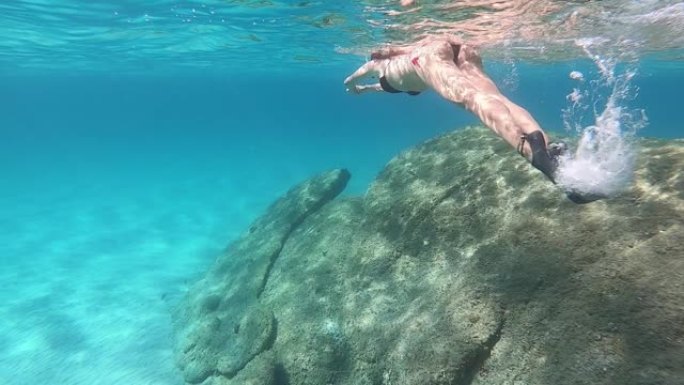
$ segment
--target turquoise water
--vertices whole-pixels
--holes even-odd
[[[382,34],[364,24],[361,1],[333,7],[329,2],[150,2],[147,8],[132,3],[60,1],[58,5],[37,1],[17,1],[0,4],[0,170],[0,283],[0,384],[182,384],[174,368],[169,309],[188,284],[205,271],[217,254],[279,195],[314,172],[346,166],[353,176],[346,194],[361,194],[385,163],[398,152],[427,139],[477,121],[432,93],[413,98],[405,95],[346,95],[341,81],[364,60],[342,49],[382,42]],[[562,112],[574,85],[567,74],[575,68],[597,78],[592,62],[580,56],[570,61],[488,60],[487,71],[511,98],[525,107],[549,130],[563,132]],[[634,84],[639,89],[628,105],[645,110],[649,123],[638,135],[668,138],[684,137],[680,114],[683,63],[655,55],[641,58]]]

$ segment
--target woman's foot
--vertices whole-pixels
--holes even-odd
[[[543,133],[540,131],[535,131],[529,134],[525,134],[522,139],[528,143],[530,147],[532,155],[531,164],[543,173],[555,184],[555,175],[558,165],[558,157],[560,153],[560,147],[553,149],[553,156],[547,148]]]

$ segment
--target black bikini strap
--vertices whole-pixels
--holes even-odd
[[[400,93],[403,91],[398,90],[391,86],[384,76],[383,76],[379,78],[379,82],[381,86],[381,87],[385,92],[392,93]]]

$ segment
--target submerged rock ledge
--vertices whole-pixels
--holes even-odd
[[[584,384],[684,384],[684,141],[642,140],[634,188],[619,198],[578,206],[568,201],[557,188],[484,128],[468,128],[431,140],[397,156],[382,171],[363,197],[333,199],[344,187],[350,175],[341,169],[322,174],[290,190],[221,255],[205,278],[193,286],[175,313],[178,362],[187,383],[209,385],[291,385]]]

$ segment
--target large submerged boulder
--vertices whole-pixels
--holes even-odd
[[[335,170],[304,183],[276,202],[216,263],[207,276],[191,289],[176,313],[178,362],[187,383],[208,385],[259,384],[355,385],[520,384],[684,384],[684,141],[643,140],[634,187],[622,197],[580,206],[569,202],[557,188],[484,128],[470,128],[439,137],[397,156],[387,165],[363,197],[331,199],[342,190],[349,174]]]
[[[259,299],[273,267],[291,233],[309,216],[335,197],[343,190],[350,176],[347,170],[335,170],[317,176],[310,180],[295,187],[268,208],[267,213],[254,222],[243,236],[228,247],[224,254],[219,257],[207,276],[191,289],[184,303],[175,314],[175,319],[179,341],[177,348],[178,362],[184,373],[184,380],[189,383],[199,383],[210,377],[233,378],[256,357],[272,347],[277,335],[277,319],[272,308],[263,305]]]

